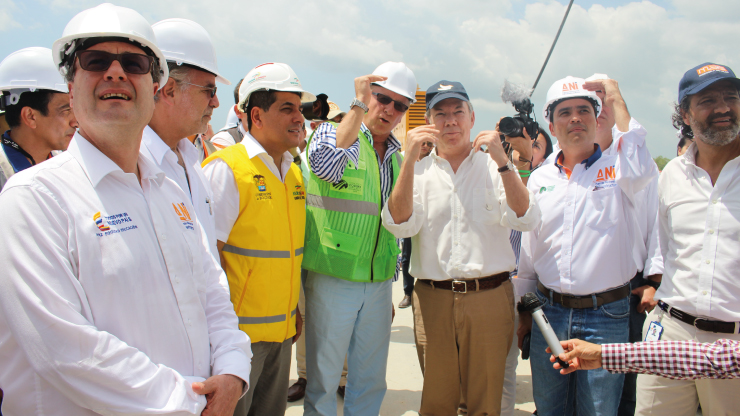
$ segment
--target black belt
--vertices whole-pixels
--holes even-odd
[[[554,303],[560,304],[565,307],[575,309],[582,309],[599,307],[606,304],[628,297],[631,291],[629,284],[610,290],[592,295],[582,295],[582,296],[563,294],[550,290],[538,281],[537,287],[548,299],[552,299]],[[596,296],[596,305],[594,305],[593,296]]]
[[[435,281],[424,279],[418,279],[416,281],[430,285],[434,288],[450,290],[456,293],[466,293],[469,291],[480,291],[498,288],[502,284],[509,280],[509,272],[503,272],[498,274],[476,279],[458,280]]]
[[[658,305],[663,311],[667,312],[671,316],[683,322],[693,326],[700,330],[714,333],[737,334],[740,323],[736,322],[729,322],[699,318],[670,306],[661,300],[662,301],[658,301]]]

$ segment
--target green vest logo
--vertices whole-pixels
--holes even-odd
[[[360,178],[345,177],[339,182],[331,185],[334,192],[349,193],[357,195],[363,195],[363,180]]]

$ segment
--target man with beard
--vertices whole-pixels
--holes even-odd
[[[679,84],[679,98],[673,117],[674,126],[686,137],[695,138],[685,154],[672,160],[664,169],[659,182],[659,239],[665,267],[663,282],[655,297],[659,299],[658,305],[648,317],[643,330],[646,341],[691,339],[701,342],[713,342],[721,338],[739,341],[740,313],[740,285],[737,278],[740,262],[740,145],[738,116],[740,112],[739,80],[728,66],[705,63],[686,72]],[[639,375],[637,385],[637,415],[694,415],[699,403],[705,416],[733,414],[740,406],[740,380],[671,380],[649,375]]]

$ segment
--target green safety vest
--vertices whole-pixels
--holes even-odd
[[[303,268],[312,271],[350,281],[363,282],[382,282],[393,277],[400,250],[394,236],[383,227],[381,220],[382,201],[379,168],[377,154],[362,130],[359,135],[360,151],[357,169],[351,161],[347,161],[341,181],[335,184],[320,179],[313,172],[309,173],[306,204],[307,208]],[[400,170],[401,155],[396,153],[392,159],[392,183],[395,184]]]

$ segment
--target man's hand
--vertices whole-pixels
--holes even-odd
[[[555,357],[551,354],[550,361],[554,363],[553,368],[560,369],[560,374],[568,374],[578,370],[588,370],[600,368],[602,365],[601,355],[602,349],[600,345],[594,344],[578,339],[573,339],[565,341],[559,341],[565,352],[558,357],[565,362],[569,362],[569,367],[563,370],[558,362],[557,364]],[[545,351],[552,354],[549,346]]]
[[[657,302],[654,298],[656,291],[653,287],[646,285],[633,289],[632,294],[641,297],[641,302],[637,306],[637,311],[642,314],[643,313],[652,311],[657,304]]]
[[[425,142],[432,142],[436,147],[437,141],[437,136],[441,132],[433,125],[422,125],[424,126],[419,126],[411,130],[407,133],[406,146],[404,161],[413,164],[417,162],[421,153],[421,145]]]
[[[244,385],[244,381],[236,376],[226,374],[213,376],[207,379],[203,382],[198,382],[192,383],[193,390],[196,394],[205,395],[207,400],[207,404],[201,415],[204,416],[232,416],[238,401],[241,396]]]
[[[528,163],[525,167],[523,164],[522,159],[529,160],[530,164],[533,157],[533,142],[526,129],[523,129],[523,133],[524,137],[514,137],[504,136],[506,141],[510,144],[516,157],[514,158],[513,163],[520,169],[525,170],[523,169],[529,170],[530,166]],[[500,127],[498,122],[496,125],[496,131]],[[499,121],[505,117],[501,117]]]
[[[519,325],[517,330],[518,344],[519,349],[522,350],[523,346],[523,342],[524,336],[532,330],[532,318],[531,313],[527,312],[521,312],[519,315]]]
[[[355,97],[366,105],[368,105],[372,96],[371,84],[375,82],[383,81],[387,80],[387,77],[372,74],[359,77],[354,79],[355,89]]]
[[[612,79],[598,79],[596,80],[588,81],[583,84],[583,88],[590,91],[599,92],[597,91],[603,92],[604,96],[602,104],[612,109],[616,102],[624,102],[624,100],[619,89],[617,81]]]
[[[500,138],[501,135],[497,129],[492,131],[481,131],[476,137],[473,145],[474,151],[481,151],[481,146],[486,145],[490,156],[498,166],[500,168],[506,165],[509,161],[508,156],[504,150]]]
[[[292,343],[295,344],[301,336],[302,332],[303,321],[300,309],[298,308],[297,307],[296,314],[296,334],[294,335]]]

